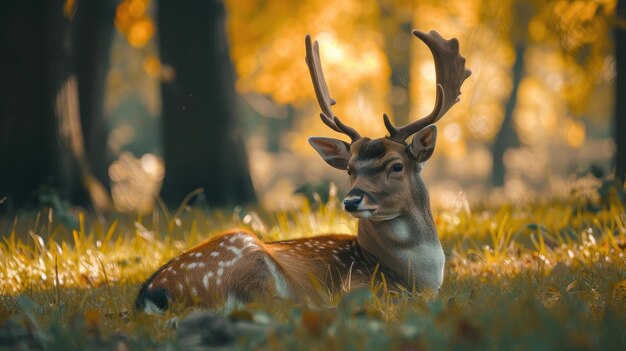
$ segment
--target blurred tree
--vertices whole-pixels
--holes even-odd
[[[492,183],[495,187],[504,185],[506,172],[503,157],[506,150],[519,145],[520,138],[516,133],[537,133],[536,129],[523,131],[520,123],[516,132],[513,116],[519,104],[519,89],[525,79],[524,62],[527,51],[536,54],[541,51],[550,52],[556,46],[560,50],[558,54],[559,66],[553,68],[563,81],[555,85],[556,79],[548,79],[535,75],[536,81],[543,84],[547,92],[551,91],[556,92],[545,99],[545,107],[560,105],[565,111],[553,108],[554,113],[559,114],[561,138],[561,142],[573,148],[581,147],[585,141],[585,126],[571,117],[584,115],[588,111],[593,91],[602,80],[608,49],[608,28],[606,19],[610,14],[612,6],[611,1],[599,0],[584,2],[556,2],[511,0],[506,6],[511,12],[503,19],[509,24],[504,32],[508,36],[507,41],[511,43],[514,55],[512,70],[512,84],[511,92],[506,102],[503,121],[492,147],[493,162]],[[485,18],[494,18],[502,22],[503,17],[487,12]],[[550,108],[544,108],[541,119],[548,120]],[[485,0],[486,9],[490,9],[493,3]],[[548,123],[542,123],[546,128]]]
[[[29,200],[32,192],[39,188],[40,184],[48,183],[56,177],[56,168],[58,143],[56,138],[52,102],[47,84],[49,80],[49,70],[44,61],[47,52],[44,39],[47,33],[46,26],[46,14],[44,2],[20,2],[1,2],[0,7],[0,43],[3,53],[0,57],[0,76],[4,78],[0,88],[0,162],[3,170],[0,174],[0,198],[5,202],[0,208],[6,211],[7,205],[20,206]]]
[[[387,0],[379,0],[380,12],[381,32],[384,37],[385,51],[391,71],[390,81],[391,85],[387,100],[392,108],[391,114],[394,118],[396,124],[407,124],[410,120],[410,101],[409,96],[411,59],[411,46],[415,41],[412,37],[414,5],[413,1]]]
[[[162,195],[168,205],[178,206],[186,195],[197,188],[204,188],[206,201],[211,205],[230,205],[255,201],[255,196],[249,173],[244,142],[239,128],[234,83],[234,71],[230,58],[225,23],[225,8],[222,0],[198,0],[190,1],[160,0],[158,14],[159,41],[163,70],[173,72],[162,84],[163,128],[164,133],[163,152],[166,169]]]
[[[493,186],[500,187],[504,185],[506,172],[504,161],[504,153],[510,148],[519,146],[519,140],[516,133],[513,122],[513,115],[517,103],[519,87],[524,74],[524,58],[526,47],[525,43],[520,42],[515,45],[514,51],[515,53],[514,64],[512,70],[512,86],[511,91],[505,105],[504,116],[500,130],[495,139],[492,145],[492,153],[493,161],[491,182]]]
[[[50,186],[62,196],[79,205],[88,205],[90,196],[95,209],[106,210],[110,202],[100,183],[94,179],[87,164],[83,146],[78,103],[78,89],[75,76],[71,35],[72,26],[71,19],[75,12],[75,2],[56,1],[2,2],[0,13],[2,26],[0,32],[3,50],[0,61],[0,74],[5,80],[0,92],[2,99],[0,106],[0,163],[5,171],[0,172],[0,198],[7,196],[8,206],[0,207],[1,211],[27,204],[42,186]]]
[[[515,0],[510,6],[511,13],[510,16],[511,21],[508,30],[508,35],[514,49],[514,63],[512,69],[512,84],[510,92],[505,105],[504,116],[500,129],[492,145],[492,153],[493,161],[491,182],[493,186],[500,187],[504,185],[506,172],[504,161],[504,153],[510,148],[519,146],[519,140],[515,131],[513,120],[513,116],[518,99],[518,91],[524,75],[524,58],[526,51],[528,36],[527,29],[533,13],[532,5],[526,1],[522,0]]]
[[[622,183],[626,182],[626,0],[618,0],[616,13],[617,17],[616,25],[614,33],[615,45],[616,73],[616,82],[615,113],[614,117],[615,123],[615,129],[614,134],[616,145],[616,179]]]
[[[116,5],[116,1],[78,1],[75,16],[73,20],[75,25],[73,40],[74,44],[75,66],[78,82],[81,124],[85,141],[85,150],[89,164],[95,177],[108,189],[109,179],[107,172],[111,157],[107,147],[107,138],[108,130],[103,113],[105,83],[109,67],[111,46]]]

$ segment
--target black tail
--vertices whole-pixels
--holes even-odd
[[[135,303],[136,308],[145,312],[152,313],[160,313],[164,311],[168,308],[169,295],[166,289],[162,288],[148,288],[148,287],[152,280],[151,276],[142,286]]]

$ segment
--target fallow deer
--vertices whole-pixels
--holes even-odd
[[[322,137],[311,137],[308,141],[328,164],[349,174],[351,189],[343,201],[344,209],[359,220],[357,236],[333,234],[292,240],[264,243],[251,233],[236,230],[217,236],[171,260],[161,267],[143,284],[135,305],[147,311],[161,311],[173,302],[195,302],[210,307],[234,300],[245,302],[261,297],[274,296],[296,300],[306,298],[316,300],[321,289],[333,293],[347,287],[366,286],[383,276],[388,286],[404,287],[409,291],[438,291],[443,281],[445,256],[440,243],[430,207],[428,191],[420,174],[424,164],[433,154],[437,133],[435,124],[459,99],[461,85],[471,73],[465,66],[465,59],[460,55],[458,39],[446,40],[433,30],[427,34],[414,29],[413,34],[428,46],[434,58],[436,74],[436,100],[434,109],[428,116],[401,127],[395,127],[386,114],[382,116],[389,136],[373,139],[362,136],[335,116],[331,108],[336,102],[330,97],[321,66],[317,41],[313,42],[308,34],[305,39],[306,59],[318,102],[322,110],[321,119],[328,127],[349,137],[351,142]],[[409,144],[404,140],[413,135]]]

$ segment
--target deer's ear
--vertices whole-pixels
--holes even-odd
[[[346,170],[350,156],[349,145],[345,142],[337,139],[321,137],[310,137],[308,140],[309,144],[319,153],[326,163],[335,168],[342,170]]]
[[[419,163],[424,162],[428,160],[432,155],[434,151],[436,141],[437,133],[437,127],[433,124],[432,124],[417,132],[414,136],[411,143],[408,147],[410,153]]]

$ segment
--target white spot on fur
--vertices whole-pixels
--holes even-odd
[[[341,262],[341,260],[337,255],[333,255],[334,259],[338,262]]]
[[[215,274],[211,271],[210,271],[206,273],[203,278],[203,285],[207,290],[209,287],[209,279]]]
[[[241,239],[244,236],[241,234],[234,234],[236,235],[232,235],[229,240],[230,243],[234,243],[237,240]]]
[[[217,286],[221,285],[221,278],[217,278],[216,283],[216,285],[219,285]]]
[[[194,256],[198,258],[202,256],[202,253],[200,252],[196,252]]]
[[[197,291],[195,287],[193,287],[191,291],[193,296],[196,297],[198,296]]]
[[[153,283],[150,283],[148,287],[148,289],[152,289],[153,287]]]
[[[178,288],[180,293],[181,292],[183,291],[183,287],[182,283],[178,283]]]
[[[217,257],[219,256],[219,252],[214,251],[213,253],[212,251],[210,255],[213,257]]]
[[[240,256],[242,252],[242,250],[238,248],[233,246],[226,247],[228,248],[226,249],[230,251],[237,256]]]
[[[230,314],[234,310],[243,308],[245,306],[234,296],[229,294],[225,303],[223,313],[226,315]]]
[[[205,263],[201,262],[194,262],[187,265],[187,270],[191,270],[195,268],[201,268],[205,266]]]
[[[279,273],[273,261],[268,257],[264,257],[264,260],[269,269],[270,272],[274,279],[275,283],[276,291],[279,297],[285,298],[289,297],[289,293],[288,288],[282,274]]]
[[[217,271],[217,276],[220,277],[223,275],[224,270],[221,266]],[[222,263],[221,261],[220,263]]]
[[[249,242],[251,243],[248,243],[242,247],[242,251],[247,249],[254,248],[258,248],[259,246],[259,245],[253,242]]]

